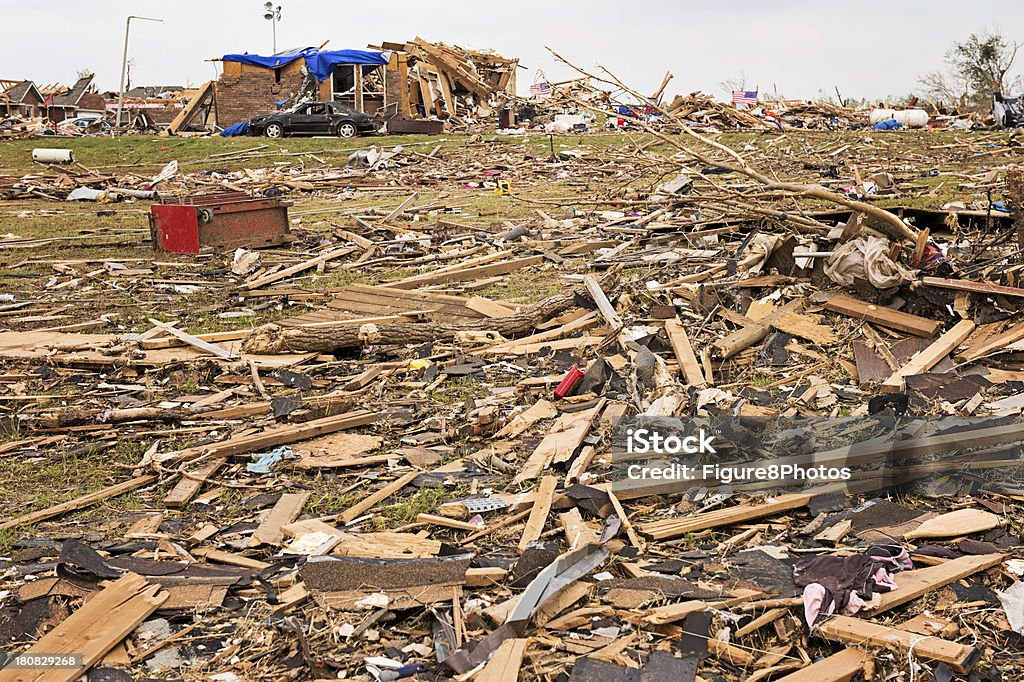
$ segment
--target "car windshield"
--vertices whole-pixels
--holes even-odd
[[[290,113],[295,113],[307,105],[304,102],[302,103],[293,104],[290,108],[285,109],[285,112]]]

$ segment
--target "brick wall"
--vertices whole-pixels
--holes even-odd
[[[226,127],[259,115],[273,112],[275,101],[297,97],[304,77],[297,69],[292,71],[282,70],[280,82],[276,82],[273,70],[261,70],[232,75],[222,74],[217,83],[218,126]]]

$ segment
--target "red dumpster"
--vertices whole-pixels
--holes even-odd
[[[284,244],[290,239],[287,209],[291,202],[275,198],[253,198],[243,192],[167,198],[151,206],[150,225],[154,248],[174,253],[197,254],[202,249],[226,251],[240,247],[255,248]]]

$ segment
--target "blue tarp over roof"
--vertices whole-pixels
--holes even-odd
[[[310,47],[283,52],[269,56],[250,54],[229,54],[222,57],[222,61],[237,62],[267,68],[280,68],[300,58],[305,58],[307,68],[321,82],[327,79],[337,65],[362,65],[377,66],[387,64],[390,57],[390,52],[362,50],[345,50],[321,51],[316,48]]]

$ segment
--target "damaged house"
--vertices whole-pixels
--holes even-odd
[[[0,80],[0,111],[5,118],[33,118],[40,116],[43,108],[44,98],[35,84],[28,80]]]
[[[440,132],[442,120],[461,122],[491,115],[493,106],[500,105],[515,93],[518,60],[505,58],[495,54],[469,51],[417,38],[408,43],[386,43],[379,49],[355,50],[325,50],[310,47],[290,50],[269,56],[250,54],[230,54],[222,56],[223,70],[217,83],[218,125],[227,126],[273,110],[288,101],[301,100],[339,101],[357,111],[386,118],[391,132]]]

